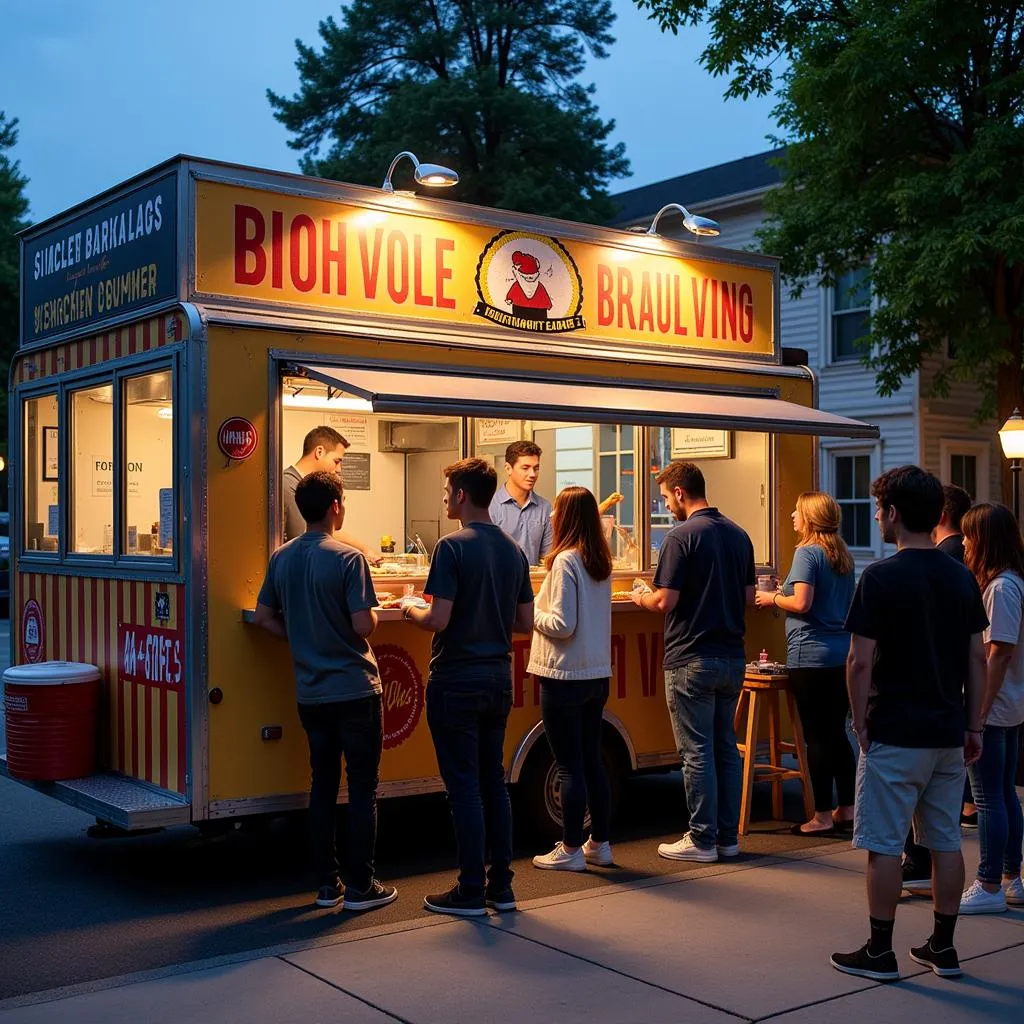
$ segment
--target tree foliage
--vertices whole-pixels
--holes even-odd
[[[606,189],[610,180],[629,173],[623,145],[607,143],[615,122],[601,120],[592,98],[593,88],[578,84],[588,54],[603,59],[614,40],[608,31],[614,20],[609,0],[354,0],[342,9],[340,25],[332,16],[319,23],[321,50],[297,41],[300,89],[292,98],[266,92],[276,117],[295,136],[288,144],[303,153],[303,172],[378,186],[394,155],[409,148],[422,160],[451,165],[462,179],[445,197],[505,208],[575,219],[606,220],[615,213]],[[412,170],[406,163],[400,171],[407,183]]]
[[[10,363],[17,348],[19,327],[19,244],[15,234],[27,225],[28,201],[24,191],[28,180],[20,173],[19,164],[8,155],[17,142],[17,119],[8,119],[4,111],[0,111],[0,372],[3,376],[2,398],[0,402],[0,437],[7,437],[7,382]]]
[[[777,94],[776,116],[785,146],[783,186],[767,198],[768,219],[760,237],[764,248],[782,257],[783,276],[798,287],[806,278],[830,285],[840,271],[870,262],[871,286],[878,302],[863,359],[876,370],[879,392],[887,395],[949,339],[959,357],[939,371],[932,388],[943,394],[954,376],[978,383],[981,413],[1005,415],[1024,400],[1021,365],[1024,330],[1024,5],[966,0],[910,0],[897,4],[872,0],[636,0],[667,30],[707,21],[712,35],[701,61],[713,74],[729,76],[728,95]]]

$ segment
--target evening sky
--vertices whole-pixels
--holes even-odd
[[[294,39],[317,45],[317,21],[338,11],[338,0],[0,0],[0,109],[21,120],[15,156],[30,181],[31,220],[39,221],[178,153],[289,171],[296,171],[298,154],[287,147],[288,132],[273,118],[264,89],[290,95],[297,89]],[[616,119],[615,141],[625,141],[634,175],[612,184],[612,192],[634,187],[765,150],[771,126],[771,100],[723,101],[724,79],[714,80],[696,61],[707,37],[702,29],[686,29],[680,36],[664,35],[627,0],[612,0],[619,17],[613,29],[617,41],[608,60],[591,62],[583,81],[593,81],[602,117]]]

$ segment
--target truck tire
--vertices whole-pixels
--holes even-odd
[[[562,811],[556,766],[546,737],[541,736],[531,750],[515,788],[515,812],[514,825],[517,833],[525,834],[534,842],[552,844],[562,839]],[[613,820],[618,806],[625,770],[614,740],[606,726],[602,744],[602,751],[611,792],[611,809]],[[590,829],[590,816],[588,808],[584,821],[584,833]]]

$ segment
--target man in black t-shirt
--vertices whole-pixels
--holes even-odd
[[[963,564],[964,560],[963,536],[960,530],[962,517],[971,506],[972,500],[967,491],[953,484],[947,484],[942,487],[944,501],[939,523],[932,532],[932,540],[938,549]],[[903,888],[910,892],[930,890],[932,869],[930,853],[927,848],[915,843],[912,831],[907,838],[902,869]],[[972,810],[975,827],[978,820],[968,779],[964,791],[964,817]]]
[[[916,841],[932,850],[935,930],[924,945],[910,949],[911,958],[944,977],[961,974],[953,938],[964,880],[959,821],[965,766],[977,760],[981,752],[980,704],[986,671],[982,634],[988,623],[978,585],[969,571],[933,546],[930,534],[939,521],[943,503],[942,485],[934,476],[913,465],[887,471],[871,485],[883,540],[897,545],[897,554],[869,565],[861,575],[846,624],[852,638],[846,673],[853,721],[861,751],[858,768],[853,845],[868,850],[869,942],[853,953],[832,953],[831,964],[843,972],[879,980],[898,980],[900,971],[892,947],[892,929],[901,886],[900,854],[912,819]]]
[[[753,604],[755,582],[754,549],[746,532],[707,503],[704,476],[694,463],[672,462],[656,479],[669,510],[679,522],[665,537],[660,550],[653,593],[634,591],[632,600],[644,610],[665,612],[664,645],[665,690],[674,735],[683,766],[683,778],[690,817],[688,831],[678,842],[659,844],[658,855],[673,860],[709,862],[739,854],[738,833],[742,788],[742,772],[733,723],[745,671],[744,640],[746,607]]]
[[[458,848],[459,881],[450,891],[425,897],[424,906],[431,911],[459,916],[485,915],[487,905],[499,910],[516,909],[512,887],[512,823],[503,762],[506,722],[512,703],[511,634],[532,632],[534,599],[526,556],[518,545],[491,521],[488,509],[498,484],[494,468],[482,459],[470,457],[445,469],[447,518],[460,520],[464,529],[442,538],[434,548],[425,593],[433,599],[428,607],[411,598],[402,601],[403,616],[421,628],[434,632],[426,698],[427,720],[450,805]],[[485,870],[487,848],[490,852],[490,867]]]

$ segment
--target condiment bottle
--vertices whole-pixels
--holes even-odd
[[[763,669],[767,667],[769,662],[769,658],[768,653],[766,649],[762,649],[759,655],[758,663],[759,667]]]

